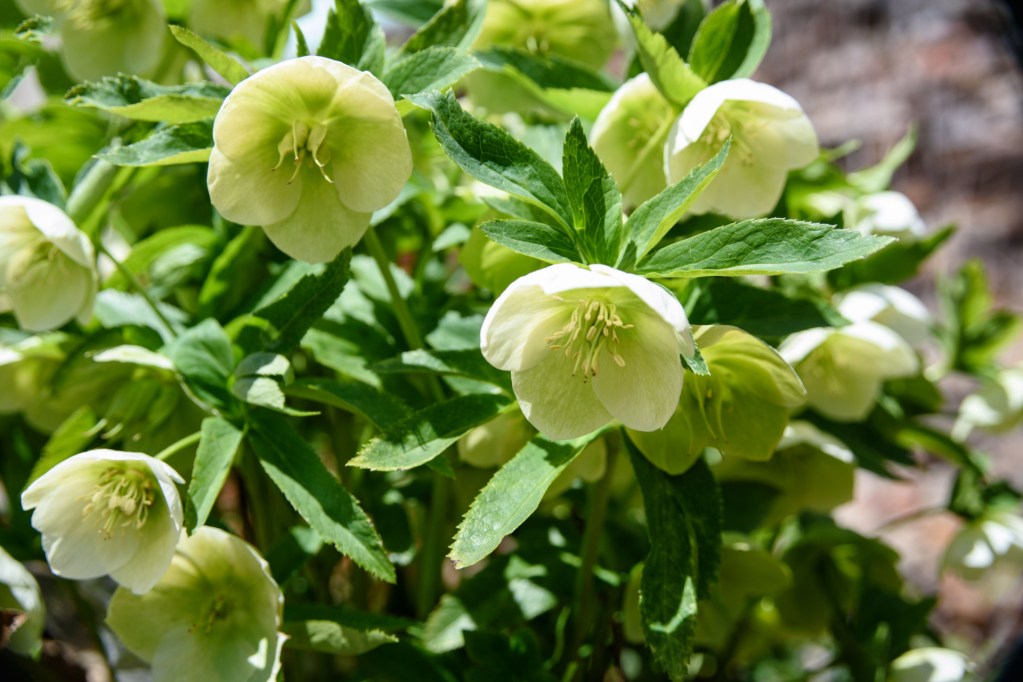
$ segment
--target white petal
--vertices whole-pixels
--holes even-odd
[[[159,514],[159,518],[150,518],[139,537],[139,544],[133,555],[118,569],[110,572],[110,576],[119,584],[137,594],[143,594],[153,588],[166,572],[173,558],[181,531],[181,518],[174,519],[165,509],[159,512],[153,510],[151,515]],[[182,513],[178,502],[178,517]]]
[[[32,224],[48,241],[52,243],[63,253],[80,265],[90,268],[94,268],[94,249],[87,236],[77,228],[71,219],[59,208],[47,202],[35,198],[14,196],[0,197],[0,213],[6,208],[20,206]]]
[[[678,351],[689,357],[693,356],[694,350],[691,328],[682,305],[674,295],[662,287],[641,276],[623,272],[604,265],[597,264],[590,266],[592,271],[603,274],[631,291],[652,311],[674,331],[679,345]]]
[[[718,174],[698,197],[691,209],[693,213],[712,212],[738,219],[759,217],[768,214],[778,203],[787,180],[788,173],[786,169],[767,166],[757,162],[748,163],[743,159],[739,150],[733,146]]]
[[[866,341],[875,347],[875,351],[864,357],[864,365],[870,364],[879,377],[886,379],[909,376],[915,374],[919,369],[919,361],[913,350],[901,336],[883,325],[868,321],[854,324],[840,329],[837,334],[846,337],[860,339]]]
[[[35,261],[26,272],[18,273],[18,285],[7,290],[15,317],[22,328],[31,331],[44,331],[58,328],[91,307],[95,286],[95,276],[94,272],[76,263],[64,255],[58,255],[52,260]]]
[[[513,388],[521,409],[527,420],[545,436],[557,440],[579,437],[590,433],[611,421],[612,417],[596,397],[591,383],[583,381],[581,374],[572,377],[573,361],[563,352],[550,351],[545,359],[529,369],[512,373]]]
[[[785,361],[794,366],[805,358],[814,350],[820,346],[835,330],[828,328],[815,328],[793,334],[785,339],[778,349],[779,353]]]

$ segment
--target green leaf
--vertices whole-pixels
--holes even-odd
[[[578,63],[551,53],[541,55],[524,49],[504,46],[498,46],[474,53],[482,66],[491,71],[506,72],[513,71],[519,73],[542,90],[554,89],[559,90],[577,89],[612,93],[615,86],[600,74]]]
[[[252,421],[256,432],[250,441],[263,468],[292,506],[321,537],[372,575],[388,582],[395,582],[396,575],[378,534],[357,501],[327,469],[317,454],[284,418],[271,412],[262,412]]]
[[[597,431],[584,437],[567,441],[551,441],[538,435],[528,443],[490,479],[474,500],[458,528],[449,556],[459,569],[475,564],[493,551],[505,536],[513,532],[535,511],[548,488],[558,476],[601,432]]]
[[[338,298],[348,281],[350,274],[351,248],[344,250],[330,263],[318,273],[305,275],[284,294],[269,304],[256,310],[253,315],[270,323],[276,332],[267,345],[267,350],[286,351],[297,345],[308,330]]]
[[[64,96],[68,105],[91,107],[136,120],[173,124],[193,122],[215,117],[229,89],[217,84],[204,82],[165,86],[138,77],[121,74],[115,77],[104,77],[100,82],[89,82],[76,85]]]
[[[428,407],[412,414],[400,423],[388,428],[385,433],[369,441],[348,465],[378,471],[404,470],[425,464],[439,455],[471,429],[492,419],[512,402],[508,397],[496,394],[472,394],[457,397]]]
[[[626,227],[628,238],[628,245],[622,254],[623,258],[631,258],[633,263],[643,259],[661,240],[689,208],[703,190],[716,176],[728,155],[731,145],[729,138],[715,156],[704,164],[695,168],[677,183],[668,187],[636,208],[629,216]]]
[[[731,0],[718,7],[703,19],[695,35],[689,54],[689,62],[695,72],[710,84],[733,78],[742,78],[751,76],[767,52],[771,38],[771,17],[761,0]]]
[[[409,54],[433,47],[443,46],[466,50],[473,44],[482,26],[486,5],[484,0],[456,0],[458,1],[446,4],[402,45],[400,49],[401,53]]]
[[[211,406],[222,409],[235,401],[227,388],[228,380],[234,366],[234,356],[230,341],[223,329],[215,320],[207,319],[182,334],[162,350],[170,358],[192,392],[201,400]]]
[[[372,369],[379,373],[432,373],[463,376],[492,384],[511,392],[509,373],[495,368],[485,360],[478,348],[460,350],[433,350],[419,349],[404,352],[398,357],[375,364]]]
[[[229,422],[215,416],[202,421],[199,443],[185,501],[185,524],[190,534],[205,523],[220,491],[230,471],[232,463],[244,437],[244,433]]]
[[[181,311],[165,304],[156,303],[163,315],[174,327],[168,327],[164,320],[157,316],[145,299],[138,295],[111,289],[103,289],[96,297],[93,312],[95,318],[106,328],[114,328],[128,326],[139,326],[154,330],[165,343],[171,342],[177,330],[181,328],[180,321],[185,318]]]
[[[899,284],[915,276],[924,262],[940,248],[955,232],[955,227],[949,226],[916,241],[900,240],[889,245],[862,261],[851,263],[840,270],[834,271],[829,275],[829,282],[837,289],[847,289],[864,282],[878,282],[886,284]]]
[[[547,212],[562,226],[570,228],[572,216],[564,183],[556,170],[531,149],[516,140],[503,129],[480,120],[463,111],[452,92],[447,94],[433,93],[420,94],[410,97],[413,103],[433,113],[433,130],[443,149],[464,171],[482,182],[534,204]]]
[[[627,10],[629,21],[636,39],[638,56],[641,64],[659,91],[680,110],[701,90],[707,86],[706,82],[698,76],[661,34],[652,31],[634,11]]]
[[[354,656],[365,653],[383,644],[397,642],[397,637],[379,630],[362,630],[346,626],[333,620],[304,620],[300,621],[285,621],[282,630],[289,637],[287,647],[307,651],[312,651],[337,655]]]
[[[765,275],[820,272],[830,270],[873,253],[894,240],[889,237],[866,235],[828,225],[776,218],[762,218],[725,225],[671,244],[652,254],[636,268],[639,273],[662,277],[683,277]]]
[[[243,301],[252,285],[256,284],[262,272],[262,263],[259,257],[265,242],[264,232],[257,227],[246,227],[237,233],[220,251],[210,268],[199,292],[197,315],[201,317],[219,317]]]
[[[86,405],[80,407],[69,415],[54,432],[43,447],[39,460],[34,465],[26,482],[26,487],[55,466],[74,455],[82,453],[95,437],[98,430],[102,427],[103,423],[90,406]]]
[[[575,230],[582,235],[582,250],[591,262],[616,263],[619,253],[619,246],[622,241],[622,196],[615,182],[588,143],[580,121],[575,117],[565,138],[563,157],[563,176],[573,214]]]
[[[213,121],[208,120],[159,128],[152,134],[138,142],[99,153],[98,157],[119,166],[159,166],[206,162],[209,158],[213,145],[212,133]]]
[[[651,550],[645,561],[640,590],[640,609],[646,643],[672,680],[686,680],[689,660],[692,651],[698,599],[706,597],[716,577],[720,557],[721,508],[720,491],[704,460],[699,460],[682,476],[670,476],[650,464],[628,439],[627,447],[643,496]]]
[[[249,71],[238,61],[212,45],[194,32],[182,26],[171,24],[169,28],[175,39],[180,43],[196,52],[199,57],[215,71],[231,84],[235,85],[249,76]]]
[[[300,411],[289,408],[285,405],[284,387],[294,379],[294,373],[288,360],[285,356],[276,353],[258,352],[249,355],[240,362],[233,375],[232,392],[238,398],[252,405],[263,407],[294,416],[311,416],[318,413]]]
[[[374,424],[378,429],[386,431],[406,418],[410,411],[407,405],[398,398],[362,382],[351,380],[313,379],[300,379],[286,389],[287,395],[333,406],[351,413],[359,414]]]
[[[518,220],[500,220],[485,223],[479,227],[487,237],[493,241],[509,248],[518,253],[550,263],[571,262],[578,262],[582,260],[570,238],[562,231],[542,223]]]
[[[825,298],[793,298],[776,289],[766,289],[750,285],[731,278],[706,278],[700,282],[698,287],[689,298],[685,306],[689,320],[693,325],[716,324],[725,324],[737,326],[752,334],[762,337],[779,337],[817,327],[839,327],[849,323]]]
[[[389,67],[383,74],[382,81],[395,97],[432,90],[442,90],[453,84],[465,75],[479,67],[479,62],[473,57],[450,47],[429,47],[404,57]]]
[[[357,0],[335,0],[335,6],[329,12],[322,40],[316,55],[336,60],[378,75],[383,67],[386,43],[383,32],[375,22],[368,8],[363,7]]]
[[[915,126],[911,126],[904,137],[894,145],[880,162],[874,166],[850,173],[847,177],[848,181],[865,193],[871,193],[883,191],[889,187],[894,174],[909,158],[915,149],[918,136],[918,132]]]
[[[270,567],[271,574],[278,585],[283,585],[295,575],[306,563],[309,559],[317,555],[324,546],[324,542],[316,532],[307,526],[303,525],[296,525],[289,529],[288,533],[266,550],[265,557]]]
[[[221,238],[209,227],[188,225],[163,229],[131,246],[130,254],[121,262],[125,269],[133,275],[142,274],[162,256],[175,249],[184,246],[197,247],[201,249],[211,249]],[[125,290],[133,285],[118,268],[106,280],[106,287]]]

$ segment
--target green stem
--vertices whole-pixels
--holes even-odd
[[[181,439],[170,445],[156,455],[155,458],[159,460],[164,461],[172,456],[198,442],[201,437],[201,432],[196,432]]]
[[[174,326],[162,312],[159,308],[157,303],[150,295],[132,272],[125,267],[107,248],[103,243],[101,239],[97,239],[95,243],[99,251],[112,261],[115,267],[118,271],[140,295],[157,317],[167,328],[170,334],[174,335]]]
[[[590,630],[595,599],[593,591],[593,571],[598,555],[609,501],[613,468],[616,451],[612,449],[608,453],[603,477],[591,491],[580,557],[581,561],[576,581],[574,599],[574,620],[572,642],[569,652],[571,656],[576,657]],[[588,666],[580,662],[575,679],[581,679]]]
[[[424,343],[407,303],[401,295],[390,269],[390,263],[385,250],[376,233],[374,227],[370,227],[364,237],[364,241],[370,254],[376,262],[392,299],[395,314],[404,337],[408,346],[412,349],[422,348]]]

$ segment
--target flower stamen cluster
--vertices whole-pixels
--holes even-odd
[[[605,349],[619,367],[625,367],[625,361],[618,351],[618,330],[632,329],[633,325],[624,323],[618,314],[616,305],[598,300],[582,300],[575,308],[569,321],[561,330],[545,339],[551,350],[557,351],[564,350],[566,355],[574,360],[572,376],[576,375],[581,367],[584,382],[598,374],[600,352]]]
[[[294,181],[300,171],[308,153],[310,166],[314,165],[319,171],[324,180],[331,184],[334,182],[325,169],[332,156],[329,148],[323,145],[327,135],[327,125],[315,124],[311,127],[300,121],[295,121],[292,125],[292,130],[283,137],[278,145],[279,160],[272,170],[276,171],[282,164],[286,156],[293,156],[294,171],[288,181],[289,185]]]
[[[103,472],[93,493],[83,498],[89,501],[83,509],[83,520],[98,514],[102,522],[99,531],[107,541],[111,539],[117,526],[141,529],[149,518],[149,512],[155,501],[155,491],[153,481],[142,470],[111,467]]]

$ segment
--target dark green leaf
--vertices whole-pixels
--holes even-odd
[[[733,276],[763,274],[805,273],[826,271],[871,254],[891,242],[892,238],[866,235],[828,225],[775,218],[765,218],[744,221],[719,227],[669,245],[655,252],[639,265],[638,272],[663,277]]]
[[[335,621],[323,619],[317,620],[312,619],[299,621],[289,620],[284,622],[282,630],[289,638],[287,643],[289,647],[301,650],[348,656],[356,656],[367,652],[383,644],[397,642],[397,637],[379,630],[363,630],[344,625]]]
[[[499,71],[514,70],[542,89],[568,90],[577,89],[604,92],[614,92],[614,86],[600,74],[580,64],[551,53],[540,55],[521,48],[499,46],[474,53],[481,65],[488,70]]]
[[[192,31],[182,26],[173,24],[169,27],[175,39],[184,46],[194,50],[203,61],[232,85],[236,84],[249,76],[248,70],[240,63],[232,57],[212,45]]]
[[[242,301],[248,295],[250,287],[255,285],[263,271],[259,256],[265,242],[264,232],[257,227],[247,227],[238,232],[220,251],[210,268],[199,292],[197,316],[206,317],[219,317]]]
[[[582,248],[589,261],[614,264],[617,260],[622,239],[622,196],[610,175],[588,143],[579,118],[574,118],[565,139],[563,158],[563,176],[573,214],[575,230],[581,234]]]
[[[189,83],[181,85],[160,85],[138,77],[121,74],[115,77],[104,77],[100,82],[89,82],[76,85],[64,96],[68,105],[92,107],[132,119],[173,124],[193,122],[215,117],[229,89],[217,84],[205,82]]]
[[[208,249],[214,246],[221,238],[209,227],[191,225],[164,229],[133,245],[128,257],[123,260],[122,264],[129,273],[136,275],[143,273],[162,256],[179,247],[186,246]],[[126,290],[132,285],[121,270],[115,270],[106,281],[106,287]]]
[[[216,417],[204,419],[201,428],[201,434],[185,502],[185,524],[190,534],[205,523],[220,491],[228,475],[235,456],[241,444],[244,433],[229,422]]]
[[[386,431],[402,421],[410,413],[410,409],[400,399],[362,382],[351,380],[313,379],[300,379],[286,389],[287,395],[337,407],[348,412],[359,414],[367,419],[380,429]]]
[[[489,221],[480,226],[484,234],[493,241],[524,255],[550,263],[569,262],[578,262],[582,260],[570,238],[562,231],[542,223],[514,220]]]
[[[689,62],[695,72],[710,84],[733,78],[750,77],[763,58],[770,44],[771,32],[771,18],[761,0],[731,0],[719,6],[704,19],[694,37],[689,56]]]
[[[432,350],[420,349],[403,352],[399,357],[376,364],[372,368],[379,373],[431,373],[457,375],[487,382],[511,392],[509,373],[495,368],[485,360],[478,348],[461,350]]]
[[[363,70],[379,74],[383,66],[386,46],[383,32],[375,22],[368,8],[363,7],[358,0],[335,0],[335,6],[329,12],[322,40],[316,55],[336,60]]]
[[[208,160],[213,146],[212,132],[213,120],[208,120],[160,128],[148,137],[138,142],[99,153],[99,157],[117,166],[161,166],[204,162]]]
[[[680,110],[690,101],[695,94],[707,86],[706,82],[698,76],[661,34],[653,32],[635,12],[629,11],[629,19],[637,44],[637,54],[642,65],[659,91]]]
[[[401,53],[413,53],[432,47],[444,46],[467,50],[475,40],[482,25],[486,6],[484,0],[458,0],[455,2],[447,3],[404,43],[401,48]]]
[[[97,295],[92,313],[104,328],[114,328],[128,326],[140,326],[154,330],[164,342],[170,342],[174,337],[175,332],[182,327],[179,322],[185,317],[179,310],[162,303],[157,303],[164,317],[170,321],[174,328],[168,327],[164,320],[157,316],[151,307],[141,296],[111,289],[105,289]]]
[[[482,182],[532,203],[546,211],[567,229],[570,225],[572,216],[564,184],[556,170],[535,152],[516,140],[503,129],[480,120],[463,111],[452,93],[428,93],[410,97],[414,104],[433,112],[433,130],[443,149],[463,170]]]
[[[395,97],[427,91],[445,89],[479,66],[478,61],[473,57],[450,47],[429,47],[411,54],[393,64],[384,72],[382,80]]]
[[[234,356],[230,341],[223,329],[215,320],[207,319],[182,334],[162,351],[168,356],[184,379],[186,384],[199,399],[213,407],[223,409],[234,401],[227,387],[228,381],[234,366]]]
[[[356,500],[327,469],[316,453],[284,418],[271,412],[262,412],[254,420],[255,434],[251,441],[263,468],[295,509],[324,540],[333,544],[338,550],[372,575],[388,582],[394,582],[396,578],[394,567],[389,560],[380,538]]]

